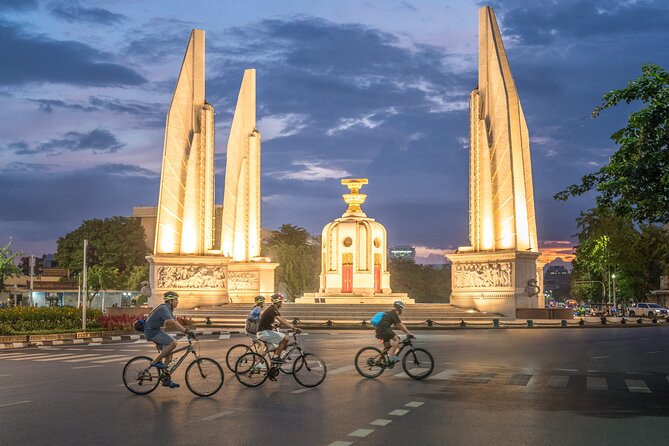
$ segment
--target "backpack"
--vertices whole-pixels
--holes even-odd
[[[378,326],[382,319],[385,314],[386,313],[382,311],[375,314],[370,320],[371,325],[375,326],[376,327]]]
[[[245,322],[245,331],[251,334],[256,334],[258,331],[259,323],[259,319],[255,320],[247,319]]]
[[[147,319],[143,318],[135,321],[133,325],[135,330],[138,332],[144,332],[144,327]]]

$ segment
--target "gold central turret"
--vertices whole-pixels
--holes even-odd
[[[365,194],[360,194],[359,191],[364,185],[368,184],[368,178],[356,178],[354,179],[342,179],[341,184],[349,188],[350,192],[349,194],[343,194],[342,196],[344,200],[349,206],[344,215],[351,214],[358,214],[363,213],[360,205],[365,202],[367,195]]]

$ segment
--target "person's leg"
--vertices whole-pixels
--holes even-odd
[[[275,358],[280,358],[281,354],[286,347],[288,343],[288,339],[286,338],[284,338],[279,344],[275,352]]]
[[[390,338],[391,347],[389,351],[389,355],[394,358],[396,358],[399,348],[399,337],[395,335],[391,340]]]
[[[176,340],[175,340],[165,333],[161,332],[152,339],[155,343],[162,346],[161,350],[158,356],[154,359],[154,363],[160,362],[164,358],[169,357],[171,360],[171,354],[176,348],[177,344]]]

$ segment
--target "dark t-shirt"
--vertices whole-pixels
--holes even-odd
[[[258,331],[272,330],[272,325],[276,317],[281,315],[280,314],[277,308],[274,304],[270,304],[266,309],[262,311],[259,322]]]
[[[377,332],[391,330],[392,325],[397,325],[401,322],[398,314],[396,310],[392,310],[385,313],[377,327]]]
[[[145,331],[150,330],[160,330],[163,325],[166,321],[174,319],[170,306],[167,304],[160,304],[150,315],[147,319],[145,323]]]

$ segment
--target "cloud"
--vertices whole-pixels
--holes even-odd
[[[301,170],[290,172],[282,172],[271,174],[279,179],[283,179],[305,181],[323,181],[329,179],[339,179],[351,175],[347,170],[332,168],[328,167],[324,167],[317,162],[293,162],[294,167],[295,166],[303,167]]]
[[[76,2],[54,2],[49,5],[50,12],[56,17],[71,23],[88,23],[100,25],[105,25],[109,26],[118,24],[128,19],[124,15],[114,13],[105,9],[95,7],[87,8],[82,6]]]
[[[32,34],[21,26],[0,19],[0,52],[3,56],[3,62],[0,66],[0,85],[21,85],[33,83],[55,83],[92,86],[124,86],[145,84],[146,80],[138,73],[127,66],[111,62],[111,56],[84,43],[52,39],[44,35]]]
[[[290,113],[289,114],[279,115],[273,115],[265,116],[258,120],[256,127],[260,130],[263,141],[268,141],[276,138],[292,136],[300,133],[303,129],[307,127],[306,116]]]
[[[112,133],[104,129],[99,128],[85,133],[74,131],[67,132],[63,136],[44,142],[36,144],[33,147],[24,141],[20,141],[12,142],[0,148],[12,152],[16,155],[25,155],[46,154],[57,155],[65,151],[75,152],[86,151],[90,151],[95,154],[104,153],[113,153],[125,146]]]
[[[0,3],[0,11],[18,11],[20,12],[37,9],[38,8],[38,4],[37,0],[2,0]]]

